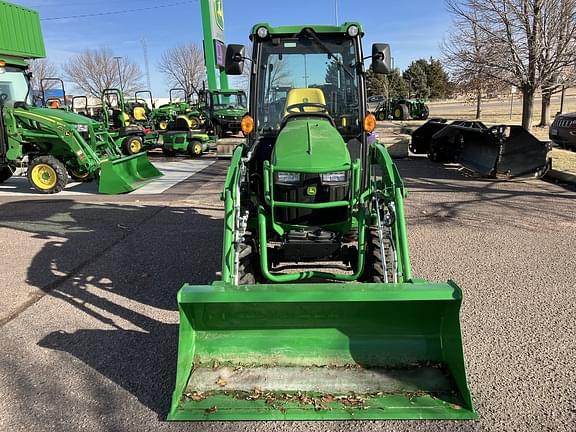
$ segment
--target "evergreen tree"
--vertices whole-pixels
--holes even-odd
[[[410,90],[410,95],[417,98],[428,98],[430,94],[430,90],[425,70],[422,66],[422,61],[417,61],[411,63],[407,70],[404,72],[403,77],[408,83]],[[426,63],[425,59],[423,62]]]
[[[368,96],[387,95],[388,91],[389,80],[387,76],[383,74],[375,74],[371,68],[367,71],[366,78],[367,92]]]
[[[400,73],[399,69],[395,69],[388,75],[389,87],[389,95],[391,98],[398,97],[407,97],[409,92],[408,87],[406,83]]]
[[[444,99],[448,97],[449,83],[449,77],[440,60],[430,58],[429,62],[427,62],[427,67],[425,71],[426,73],[428,85],[430,89],[430,99]]]

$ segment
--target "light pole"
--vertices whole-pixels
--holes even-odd
[[[339,23],[339,17],[338,4],[338,0],[335,0],[335,6],[334,4],[335,10],[335,18],[336,24],[338,27]]]
[[[120,63],[120,59],[124,58],[120,56],[115,56],[114,59],[116,59],[117,67],[119,76],[120,86],[121,93],[123,94],[123,86],[121,70]]]

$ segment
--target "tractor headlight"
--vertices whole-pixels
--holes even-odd
[[[276,175],[276,179],[278,184],[293,185],[300,183],[301,175],[300,173],[290,172],[277,172]]]
[[[82,124],[77,124],[76,126],[76,130],[81,133],[84,132],[88,132],[88,125]]]
[[[267,28],[265,27],[259,27],[257,30],[257,34],[259,38],[263,39],[267,37],[269,33]]]
[[[340,172],[334,172],[321,174],[321,180],[323,184],[337,184],[346,183],[347,181],[347,174],[344,170]]]
[[[347,32],[350,37],[355,37],[359,34],[359,30],[358,26],[354,25],[352,25],[348,27]]]

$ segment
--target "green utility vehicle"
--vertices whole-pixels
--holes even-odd
[[[221,279],[208,286],[184,285],[179,292],[180,329],[176,380],[169,420],[245,420],[476,419],[466,379],[459,321],[462,291],[454,282],[431,283],[412,276],[408,247],[404,205],[407,192],[394,161],[372,133],[376,126],[375,116],[366,112],[365,58],[371,58],[374,72],[389,73],[391,53],[387,44],[373,44],[371,57],[362,51],[363,30],[359,23],[346,23],[340,26],[285,26],[255,25],[251,33],[252,51],[249,113],[242,120],[242,130],[248,140],[234,151],[222,195],[225,207]],[[282,110],[269,110],[275,86],[273,69],[293,79]],[[226,53],[226,74],[241,74],[244,66],[245,47],[229,44]]]
[[[197,157],[202,155],[208,148],[208,146],[212,141],[207,134],[203,133],[188,131],[167,131],[162,135],[163,139],[162,150],[164,155],[171,157],[177,154],[186,154],[192,157]]]
[[[429,109],[425,101],[421,99],[393,98],[387,98],[381,102],[375,110],[374,114],[379,121],[387,120],[391,118],[395,120],[406,120],[410,119],[421,120],[426,120],[429,116]]]
[[[106,89],[102,92],[101,99],[103,118],[103,123],[108,129],[118,145],[126,155],[132,155],[156,147],[159,135],[151,129],[143,126],[140,122],[147,121],[144,109],[138,109],[133,113],[128,111],[122,92],[118,89]]]
[[[38,13],[0,0],[0,183],[9,179],[17,168],[27,168],[27,175],[30,183],[38,192],[48,194],[60,192],[68,183],[68,175],[77,180],[84,181],[99,179],[99,191],[103,193],[118,193],[129,192],[162,175],[148,160],[145,154],[122,158],[109,134],[100,123],[65,110],[36,107],[32,103],[30,83],[31,76],[26,60],[46,57]],[[13,22],[21,23],[19,27],[6,24]]]
[[[230,89],[228,90],[209,90],[206,92],[207,102],[204,110],[204,114],[207,120],[207,128],[218,138],[222,138],[226,132],[237,133],[241,131],[241,119],[247,112],[247,99],[244,90],[236,90]]]

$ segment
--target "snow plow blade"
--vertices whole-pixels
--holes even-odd
[[[131,156],[123,157],[118,159],[102,161],[99,182],[99,192],[107,194],[118,194],[131,192],[149,183],[150,181],[163,175],[148,159],[146,153],[138,153]]]
[[[178,295],[180,321],[177,378],[168,419],[178,421],[265,420],[434,419],[477,419],[466,380],[459,321],[462,292],[454,282],[430,283],[422,281],[402,284],[353,283],[349,284],[292,284],[232,286],[217,282],[210,286],[183,286]]]

